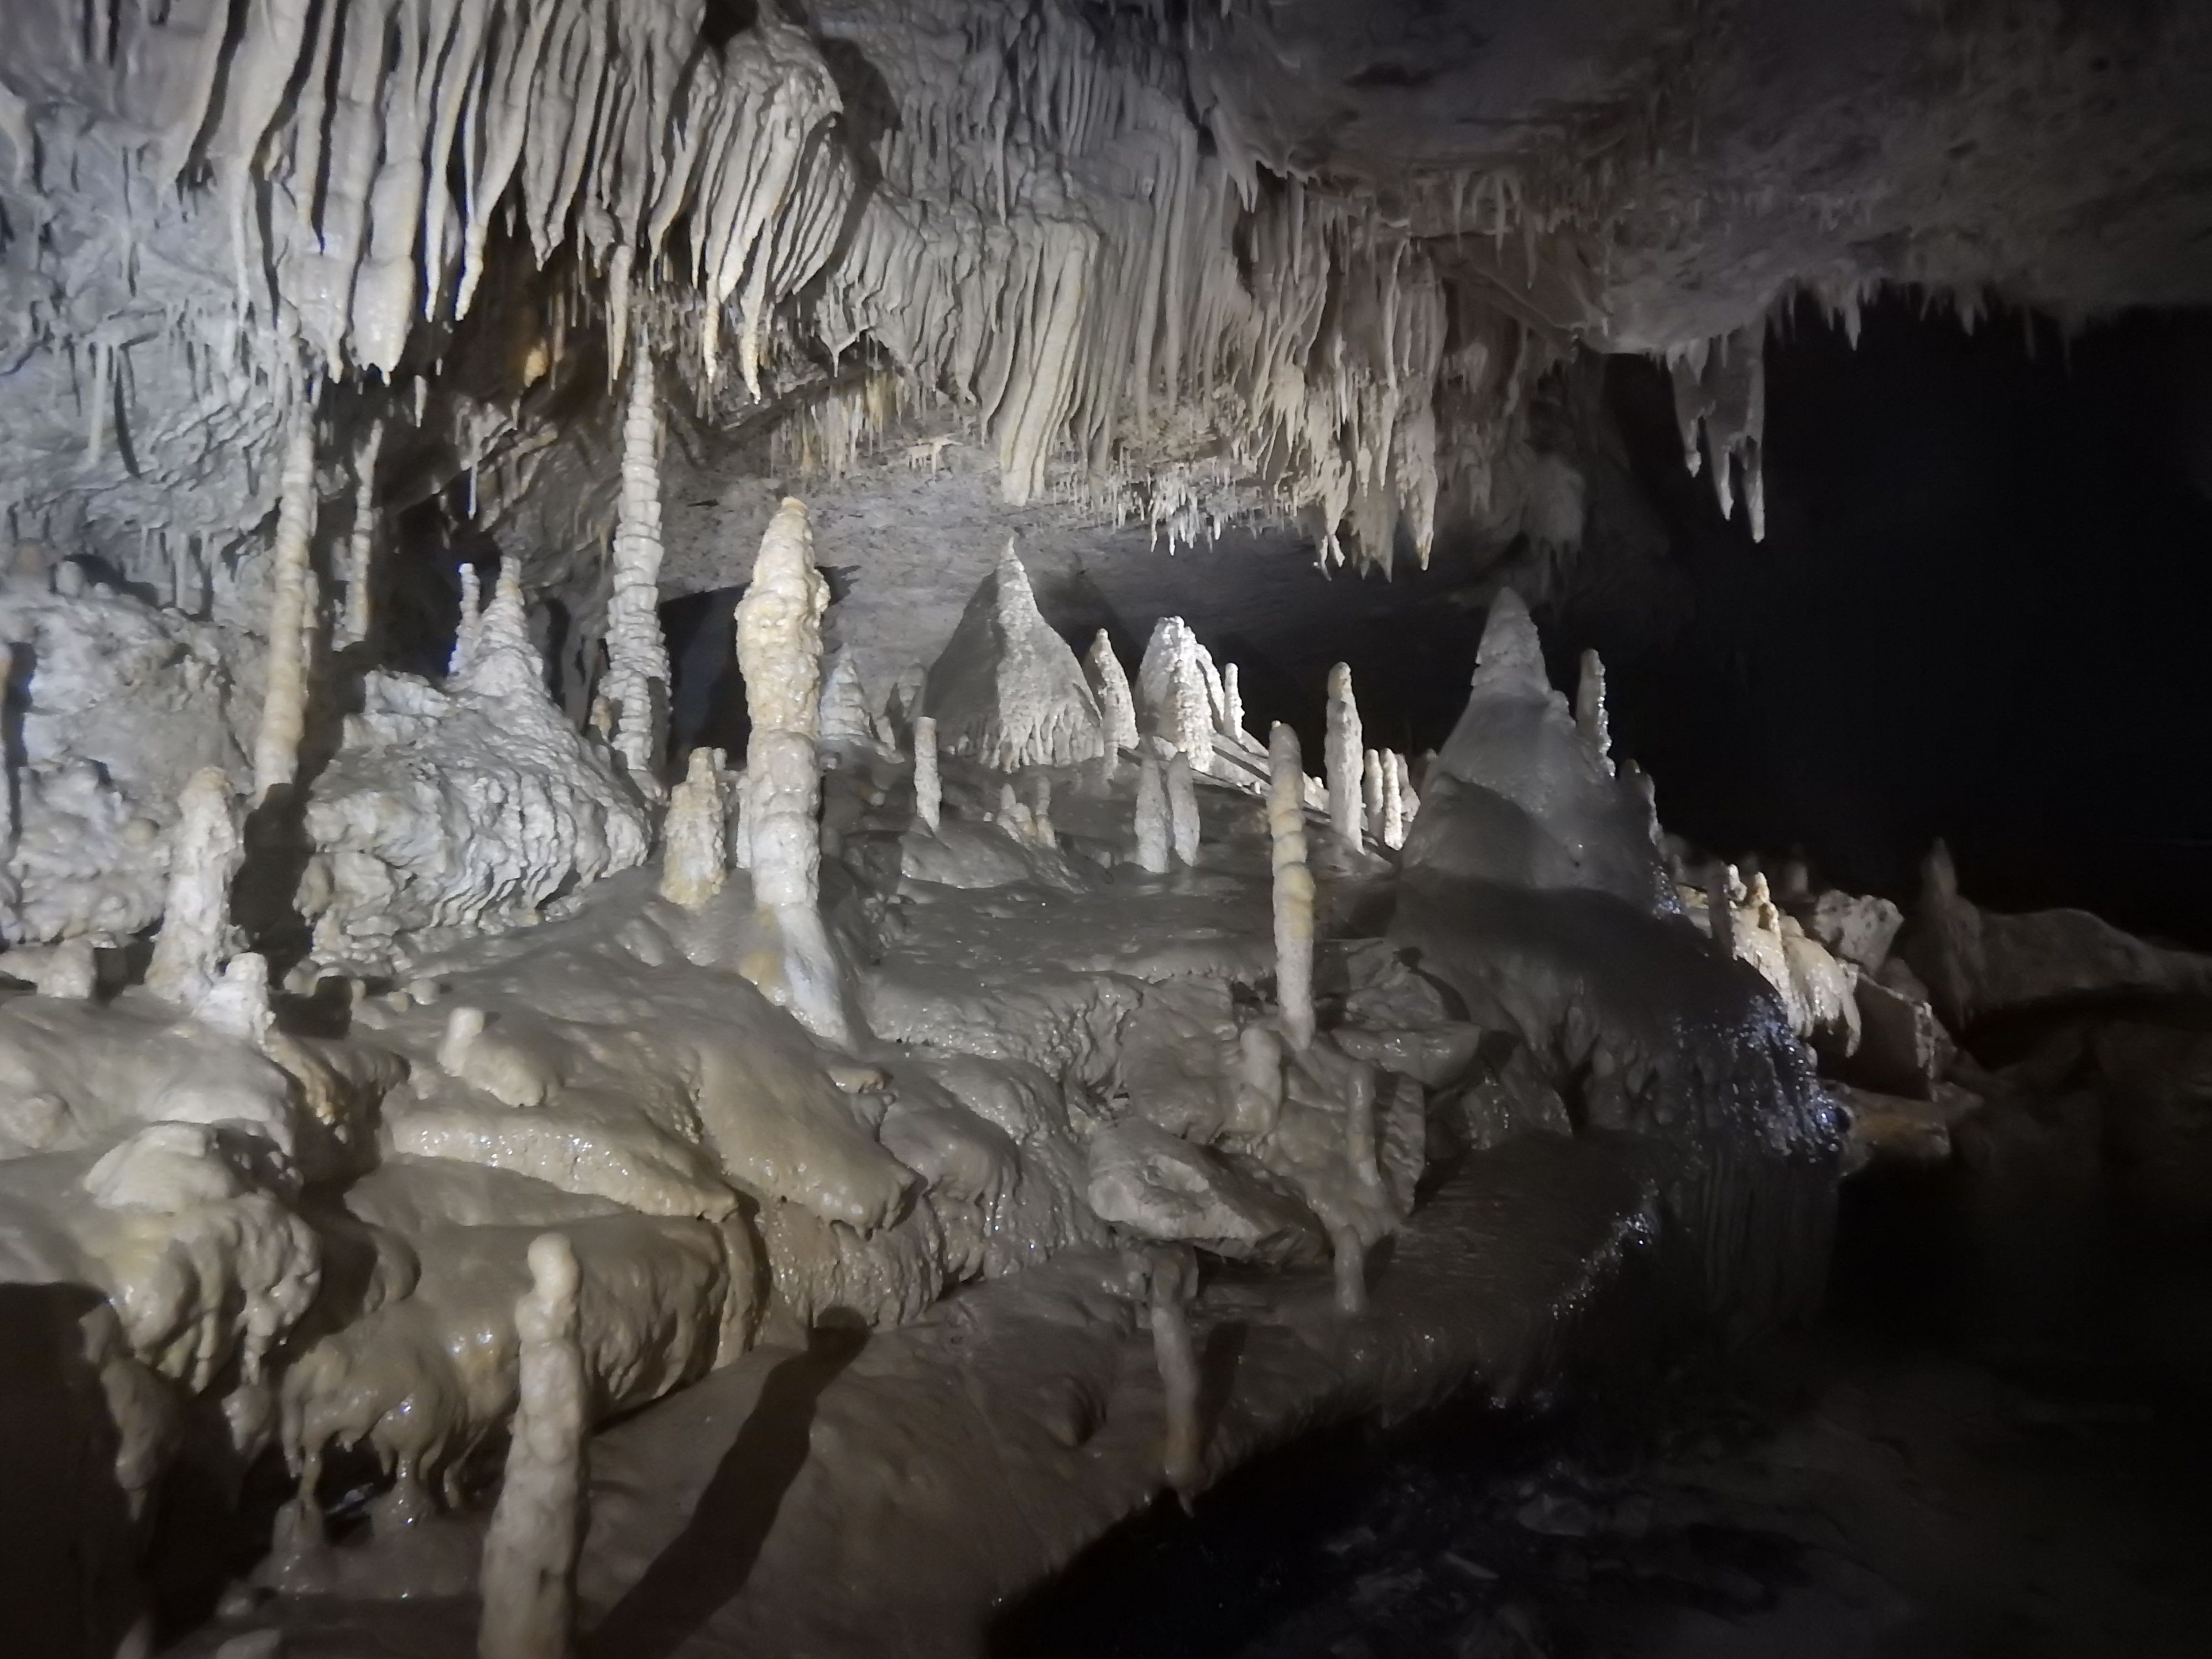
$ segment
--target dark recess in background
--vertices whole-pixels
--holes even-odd
[[[2003,313],[1970,336],[1946,313],[1926,319],[1904,295],[1870,307],[1857,349],[1804,307],[1768,348],[1767,540],[1720,519],[1709,486],[1683,468],[1663,370],[1640,358],[1613,361],[1607,390],[1637,470],[1694,583],[1695,619],[1674,641],[1611,665],[1616,745],[1654,772],[1667,828],[1729,854],[1802,843],[1831,880],[1906,895],[1919,854],[1937,834],[1951,841],[1968,895],[2000,910],[2076,903],[2140,931],[2212,944],[2212,775],[2202,758],[2212,708],[2212,313],[2138,313],[2089,331],[2064,349],[2054,328],[2039,324],[2031,356],[2021,318]],[[1575,648],[1571,615],[1550,637],[1563,684]]]

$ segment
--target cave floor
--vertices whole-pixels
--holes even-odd
[[[1050,1589],[1015,1609],[994,1634],[993,1659],[1109,1659],[1165,1653],[1233,1659],[1911,1659],[2201,1655],[2212,1589],[2203,1568],[2212,1539],[2201,1487],[2212,1462],[2212,1279],[2203,1255],[2143,1243],[2107,1251],[2063,1294],[2025,1261],[1933,1264],[1923,1233],[1901,1261],[1894,1232],[1929,1218],[1919,1199],[1873,1186],[1848,1205],[1829,1312],[1816,1328],[1726,1361],[1708,1359],[1548,1410],[1454,1408],[1393,1431],[1345,1431],[1251,1468],[1203,1500],[1194,1519],[1158,1511],[1121,1530]]]

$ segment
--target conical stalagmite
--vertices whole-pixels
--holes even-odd
[[[1040,613],[1026,573],[1010,538],[994,570],[971,597],[952,636],[929,671],[924,695],[927,712],[937,720],[940,748],[1003,772],[1038,765],[1068,766],[1100,757],[1108,749],[1098,705],[1073,651]]]
[[[1209,688],[1206,665],[1196,637],[1182,617],[1170,616],[1157,621],[1141,663],[1136,691],[1139,727],[1146,737],[1156,738],[1188,757],[1195,770],[1211,770],[1216,732],[1218,699]]]
[[[1129,682],[1105,629],[1097,631],[1085,660],[1087,678],[1098,705],[1104,732],[1110,749],[1134,750],[1139,740],[1136,712]]]
[[[726,817],[720,782],[720,752],[702,746],[691,750],[686,777],[672,792],[664,828],[664,857],[660,890],[663,896],[688,908],[697,908],[723,890],[727,873]]]

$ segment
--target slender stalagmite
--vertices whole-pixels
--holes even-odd
[[[1708,882],[1707,892],[1711,943],[1716,952],[1726,961],[1735,957],[1735,929],[1734,894],[1741,881],[1735,866],[1717,859]]]
[[[1135,799],[1134,826],[1138,863],[1140,868],[1153,874],[1165,873],[1170,867],[1170,817],[1159,759],[1149,743],[1141,750],[1138,789]]]
[[[1355,1227],[1340,1222],[1329,1228],[1337,1309],[1347,1316],[1364,1313],[1367,1309],[1366,1248]]]
[[[567,1237],[548,1232],[533,1240],[527,1254],[533,1285],[515,1305],[519,1399],[501,1489],[486,1538],[480,1575],[479,1659],[565,1659],[574,1650],[574,1575],[584,1523],[584,1462],[587,1411],[586,1382],[579,1330],[579,1267]]]
[[[1171,757],[1166,768],[1165,782],[1169,804],[1173,852],[1176,861],[1187,866],[1197,864],[1201,836],[1200,821],[1190,758],[1179,752]]]
[[[691,750],[686,778],[672,790],[664,830],[664,858],[660,890],[663,896],[687,908],[696,908],[722,891],[726,878],[726,811],[715,751],[702,745]]]
[[[933,836],[939,828],[941,814],[941,788],[937,739],[937,723],[933,717],[918,716],[913,725],[914,769],[913,776],[917,824]]]
[[[822,672],[821,619],[828,603],[828,586],[814,566],[811,531],[804,502],[787,496],[764,533],[749,586],[737,609],[737,651],[753,723],[748,746],[746,830],[756,898],[781,947],[781,963],[763,968],[762,988],[778,997],[817,1036],[842,1045],[850,1041],[842,977],[818,910],[820,779],[815,744]]]
[[[195,1007],[215,985],[230,947],[229,887],[242,859],[242,847],[228,779],[220,769],[204,767],[192,775],[179,794],[178,824],[172,836],[165,910],[145,979],[149,991],[185,1008]]]
[[[357,477],[354,515],[346,554],[344,599],[335,642],[341,649],[366,641],[373,624],[372,573],[375,538],[374,492],[375,471],[385,433],[385,422],[380,418],[372,423],[356,462]]]
[[[1348,665],[1338,663],[1328,676],[1325,756],[1330,823],[1335,836],[1354,851],[1362,848],[1362,732]]]
[[[1133,698],[1127,675],[1115,652],[1107,631],[1099,629],[1085,659],[1087,677],[1097,702],[1109,747],[1109,762],[1113,750],[1137,748],[1139,735]]]
[[[1030,808],[1032,833],[1037,845],[1047,849],[1057,849],[1057,834],[1051,818],[1053,787],[1050,776],[1041,772],[1033,780]]]
[[[1379,842],[1382,840],[1385,791],[1382,756],[1378,750],[1369,749],[1364,751],[1362,767],[1362,799],[1364,830],[1368,840]]]
[[[1381,839],[1386,848],[1395,850],[1403,846],[1406,817],[1403,787],[1404,772],[1403,757],[1393,751],[1384,751],[1382,756],[1382,803]]]
[[[631,393],[624,421],[621,492],[613,543],[606,626],[607,674],[603,689],[615,712],[613,745],[633,781],[651,796],[659,793],[657,771],[665,737],[669,670],[659,617],[659,574],[663,556],[657,407],[651,356],[641,340],[631,370]]]
[[[459,568],[459,599],[454,643],[449,654],[447,673],[449,682],[465,676],[476,659],[482,631],[481,578],[475,565],[465,562]]]
[[[306,718],[307,607],[307,579],[314,516],[315,447],[313,403],[309,398],[295,412],[280,475],[277,523],[271,559],[270,617],[264,703],[254,748],[254,798],[258,803],[273,790],[295,781]]]
[[[15,744],[10,729],[13,724],[13,683],[15,648],[12,644],[0,643],[0,867],[12,856],[18,839],[17,785],[13,762]]]
[[[1224,695],[1223,727],[1225,734],[1240,742],[1247,737],[1244,728],[1245,714],[1241,693],[1240,672],[1237,665],[1232,662],[1224,665],[1222,672]]]
[[[1315,926],[1315,886],[1308,864],[1304,816],[1304,774],[1296,732],[1279,722],[1271,730],[1268,818],[1273,853],[1273,908],[1278,998],[1285,1036],[1300,1051],[1310,1045],[1315,1031],[1312,981]]]
[[[1203,1445],[1200,1405],[1200,1372],[1188,1313],[1198,1290],[1198,1262],[1190,1247],[1153,1246],[1146,1252],[1149,1321],[1163,1391],[1164,1425],[1162,1470],[1170,1486],[1187,1499],[1195,1489],[1203,1474]]]
[[[1605,671],[1598,652],[1588,648],[1582,653],[1575,706],[1575,718],[1578,730],[1607,773],[1613,773],[1606,695]]]
[[[1392,757],[1395,779],[1395,786],[1400,802],[1401,827],[1409,831],[1420,803],[1412,782],[1408,761],[1403,754],[1393,753]]]

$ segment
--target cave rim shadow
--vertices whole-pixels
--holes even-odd
[[[580,1634],[575,1648],[581,1659],[665,1659],[680,1650],[744,1590],[787,1495],[808,1462],[811,1432],[820,1397],[867,1345],[869,1332],[858,1320],[836,1319],[833,1315],[809,1330],[805,1349],[779,1362],[767,1377],[754,1407],[703,1489],[684,1528],[597,1624]]]

